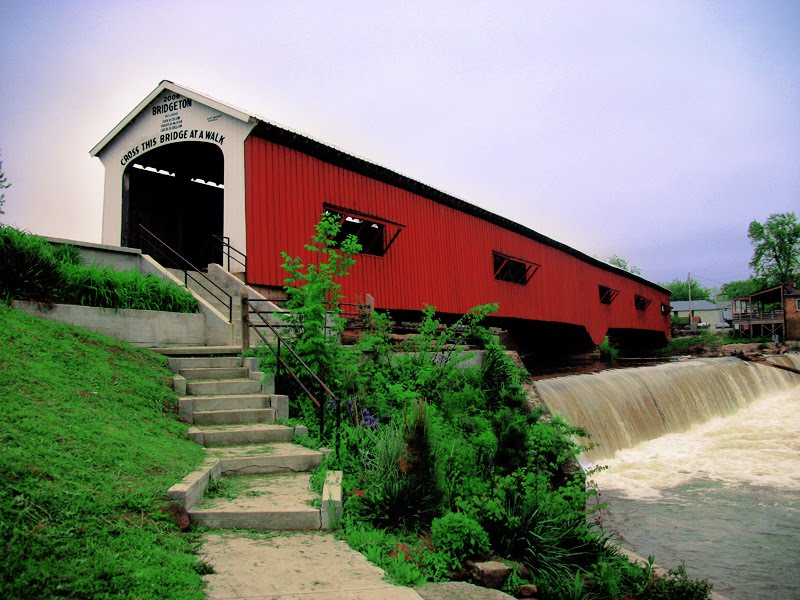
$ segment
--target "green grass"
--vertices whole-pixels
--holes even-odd
[[[717,348],[725,345],[747,343],[761,343],[772,342],[771,338],[753,338],[716,335],[707,331],[700,331],[695,335],[685,336],[672,338],[668,344],[663,348],[659,350],[659,354],[666,356],[683,354],[695,352],[706,349]]]
[[[198,539],[183,533],[158,509],[169,502],[165,491],[203,461],[203,449],[185,439],[186,426],[175,420],[175,394],[162,383],[169,374],[163,359],[145,351],[69,326],[39,320],[0,304],[0,482],[0,598],[203,598],[202,564],[194,553]]]
[[[144,275],[135,271],[118,271],[92,264],[85,265],[77,248],[67,244],[52,244],[43,238],[0,224],[0,300],[8,304],[12,300],[29,300],[47,303],[51,302],[118,309],[133,309],[191,313],[199,311],[197,301],[188,290],[176,284],[153,275]]]

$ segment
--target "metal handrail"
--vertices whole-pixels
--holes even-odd
[[[179,264],[188,265],[189,269],[185,267],[178,267],[184,274],[184,284],[188,289],[188,279],[190,278],[198,284],[216,299],[228,308],[228,321],[232,323],[233,307],[233,299],[225,290],[205,275],[187,259],[153,233],[143,225],[139,224],[139,229],[152,239],[145,237],[144,240],[150,244],[150,248],[159,253],[166,258],[173,260],[177,259]],[[198,275],[222,294],[224,299],[217,295],[214,290],[209,288],[204,285],[202,280],[195,277],[194,272]],[[153,245],[153,241],[157,242],[163,248]],[[193,274],[190,276],[190,269]]]
[[[325,303],[326,308],[335,307],[339,309],[337,312],[327,311],[344,319],[347,323],[346,329],[351,330],[360,330],[367,329],[368,326],[364,319],[364,312],[370,305],[366,303],[352,303],[341,302],[337,303]],[[287,309],[281,309],[277,310],[257,310],[251,311],[255,314],[261,315],[280,314],[286,314]],[[287,300],[253,300],[250,302],[269,302],[280,307],[281,303],[289,302]],[[296,325],[289,323],[281,323],[273,326],[281,328],[294,327]],[[326,332],[328,328],[326,323]]]
[[[250,312],[260,315],[271,314],[276,311],[263,311],[253,310],[252,302],[268,302],[268,300],[249,300],[247,289],[243,288],[241,292],[242,312],[242,341],[243,351],[249,350],[249,331],[252,327],[279,363],[290,375],[312,402],[319,412],[320,432],[324,431],[324,408],[307,386],[303,384],[299,377],[281,356],[281,344],[285,346],[297,362],[312,378],[334,403],[337,408],[337,415],[340,402],[337,396],[322,380],[307,363],[303,361],[288,341],[278,333],[277,329],[266,319],[262,318],[262,324],[255,324],[250,319]],[[259,329],[267,327],[278,341],[276,350],[272,345],[269,340]]]
[[[231,245],[229,236],[220,236],[213,234],[211,235],[213,247],[222,251],[223,255],[227,257],[227,269],[230,273],[231,264],[231,260],[233,260],[244,268],[245,278],[246,280],[247,272],[247,255]],[[235,256],[232,256],[232,252],[241,257],[241,260]]]

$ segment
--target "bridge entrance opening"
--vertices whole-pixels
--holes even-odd
[[[178,142],[156,148],[131,161],[123,175],[122,228],[122,245],[140,249],[168,267],[183,267],[171,256],[156,252],[147,234],[142,231],[142,226],[180,254],[196,267],[203,269],[211,262],[221,263],[222,250],[213,243],[213,236],[223,236],[224,192],[224,158],[222,150],[215,144],[200,142]]]

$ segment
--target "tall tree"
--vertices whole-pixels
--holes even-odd
[[[11,185],[7,180],[4,172],[2,166],[2,160],[0,160],[0,215],[4,214],[3,207],[5,200],[5,194],[4,190],[10,187]]]
[[[748,236],[754,248],[753,256],[749,264],[756,277],[764,281],[765,285],[776,285],[785,284],[791,280],[797,283],[800,278],[800,224],[794,211],[787,213],[771,214],[765,222],[761,223],[755,220],[750,223],[748,230]]]
[[[613,255],[607,259],[607,262],[612,265],[629,272],[635,275],[641,276],[641,271],[638,267],[633,265],[629,265],[626,260],[616,255]]]
[[[744,280],[736,280],[723,284],[720,295],[720,299],[729,300],[741,297],[746,297],[758,291],[763,287],[763,283],[754,279],[748,279]]]
[[[682,301],[689,300],[689,282],[686,280],[681,280],[676,278],[672,282],[660,284],[664,287],[670,290],[672,293],[670,300],[674,301]],[[710,290],[702,286],[695,280],[691,280],[691,300],[711,300]]]

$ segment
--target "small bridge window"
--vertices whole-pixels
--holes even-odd
[[[619,293],[619,291],[605,286],[599,285],[599,299],[602,304],[611,304],[615,300]]]
[[[336,240],[340,244],[350,235],[356,236],[362,248],[361,254],[377,256],[384,256],[405,226],[397,223],[350,209],[343,208],[324,202],[323,207],[325,211],[339,216],[341,228]]]
[[[651,299],[639,295],[635,295],[634,300],[636,310],[646,310],[652,301]]]
[[[661,313],[662,315],[666,315],[670,313],[670,307],[667,305],[662,303],[661,306]]]
[[[494,277],[499,280],[524,285],[528,283],[540,266],[538,264],[509,256],[498,252],[493,252],[493,259]]]

